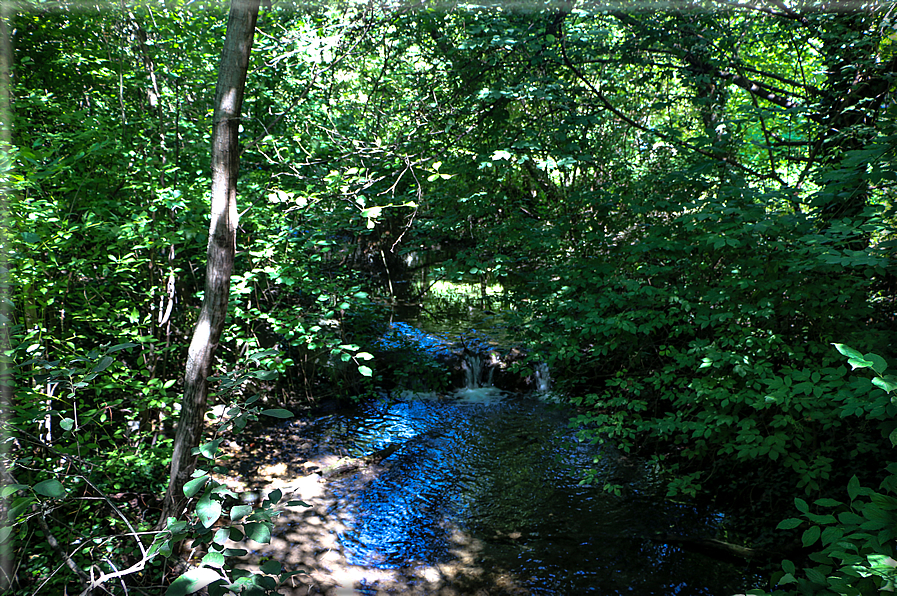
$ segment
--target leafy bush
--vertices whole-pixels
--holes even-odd
[[[777,527],[783,530],[802,528],[801,542],[805,548],[817,547],[817,551],[808,556],[812,563],[799,571],[794,561],[783,561],[782,570],[773,577],[773,584],[779,588],[772,594],[834,594],[852,596],[894,591],[897,586],[897,549],[897,463],[889,463],[885,468],[888,473],[877,491],[863,486],[855,475],[846,485],[848,503],[829,498],[816,499],[812,507],[803,499],[795,498],[795,505],[802,517],[785,519]],[[869,368],[876,374],[870,381],[876,389],[870,388],[868,378],[863,383],[873,401],[880,402],[879,394],[883,391],[888,396],[882,410],[874,409],[868,417],[893,422],[897,416],[897,375],[883,375],[888,366],[883,358],[875,354],[863,354],[842,344],[835,344],[839,352],[846,357],[853,370]],[[892,446],[897,446],[897,430],[891,430],[889,439]]]
[[[591,232],[591,252],[580,252],[543,276],[541,283],[525,288],[535,300],[521,325],[580,411],[577,422],[589,428],[584,434],[596,441],[612,441],[625,451],[653,454],[658,465],[676,479],[670,493],[698,494],[707,477],[726,477],[747,465],[769,479],[784,469],[790,489],[813,495],[825,491],[830,478],[843,475],[844,464],[868,469],[882,449],[873,436],[887,423],[873,417],[887,406],[881,399],[870,400],[860,380],[846,380],[827,343],[859,333],[875,348],[887,345],[886,328],[873,325],[879,306],[870,299],[872,279],[886,275],[892,261],[883,249],[853,250],[852,240],[875,227],[846,221],[821,231],[809,217],[772,211],[747,196],[658,201],[617,222],[618,228]]]

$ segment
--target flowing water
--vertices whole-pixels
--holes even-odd
[[[552,404],[547,369],[542,368],[536,386],[542,390],[526,395],[512,395],[490,386],[481,360],[466,360],[467,386],[449,393],[405,393],[303,424],[302,440],[314,445],[330,445],[344,456],[361,457],[392,446],[398,448],[379,464],[319,482],[326,488],[315,509],[274,532],[285,550],[304,548],[319,559],[294,557],[298,564],[322,566],[336,575],[337,565],[356,570],[337,582],[342,586],[332,594],[539,594],[564,596],[578,594],[734,594],[750,583],[746,569],[689,552],[654,539],[659,534],[713,537],[722,518],[716,513],[662,498],[663,491],[648,464],[616,454],[612,449],[578,441],[568,422],[571,412]],[[598,469],[597,485],[581,485],[583,470]],[[322,528],[317,537],[301,533],[302,526]],[[620,486],[619,496],[601,489],[605,483]],[[321,553],[333,560],[321,564]],[[396,573],[406,578],[397,584]]]

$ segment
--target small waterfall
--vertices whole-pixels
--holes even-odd
[[[536,392],[546,392],[550,390],[551,384],[551,380],[548,365],[543,362],[535,364],[533,378]]]
[[[465,373],[465,389],[474,389],[486,387],[492,387],[492,379],[494,368],[487,365],[482,355],[473,353],[465,353],[461,366]]]
[[[459,403],[476,403],[483,404],[492,403],[501,398],[505,392],[493,386],[492,384],[496,361],[494,356],[485,357],[480,354],[466,352],[461,363],[465,378],[465,386],[454,391],[454,395]]]

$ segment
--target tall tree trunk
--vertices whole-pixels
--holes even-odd
[[[216,91],[211,154],[212,178],[211,213],[205,288],[201,311],[189,349],[186,367],[184,396],[175,438],[170,473],[170,480],[159,525],[163,527],[168,516],[180,516],[186,503],[183,488],[197,465],[192,451],[201,441],[207,397],[207,380],[226,317],[229,294],[230,279],[234,264],[237,222],[236,189],[239,161],[238,136],[242,103],[250,53],[259,9],[259,0],[232,0]]]

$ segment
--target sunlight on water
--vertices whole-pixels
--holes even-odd
[[[374,476],[344,478],[330,484],[339,497],[338,510],[347,527],[338,538],[351,564],[379,570],[418,568],[432,572],[461,564],[500,571],[533,593],[563,595],[577,593],[714,594],[738,579],[739,573],[728,566],[649,540],[652,533],[712,534],[719,518],[691,507],[667,502],[655,495],[656,482],[648,466],[608,453],[597,463],[601,480],[624,486],[624,497],[615,497],[595,487],[579,485],[580,475],[601,454],[595,446],[578,442],[566,423],[568,414],[539,400],[513,396],[492,387],[478,387],[445,394],[403,394],[398,402],[373,404],[346,418],[332,420],[366,453],[397,443],[400,447],[383,462],[383,469]]]

